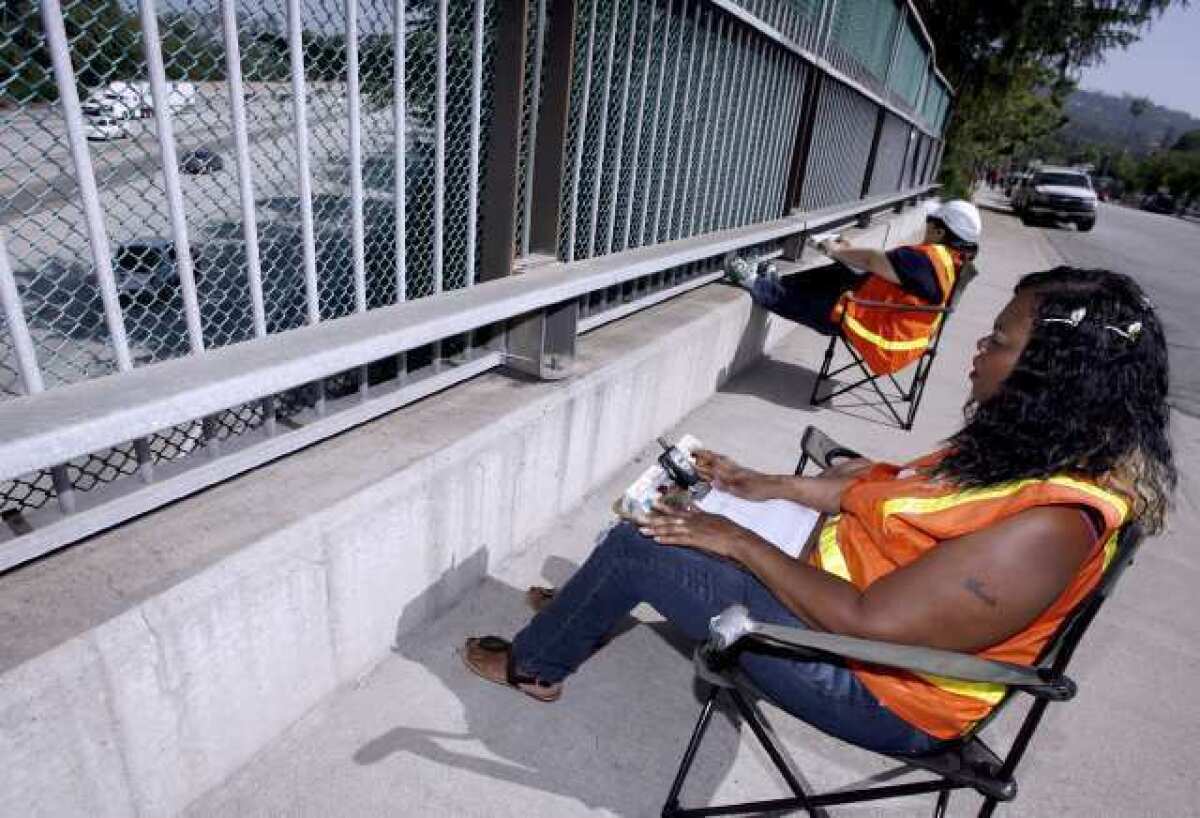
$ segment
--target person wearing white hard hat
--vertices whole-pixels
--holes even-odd
[[[895,304],[899,307],[943,306],[949,301],[964,265],[976,256],[981,235],[981,218],[975,206],[960,199],[940,204],[928,212],[923,240],[918,244],[903,246],[888,251],[854,246],[840,239],[821,242],[817,248],[835,263],[781,279],[770,275],[735,276],[735,282],[749,289],[755,302],[772,312],[812,328],[825,335],[844,333],[876,375],[897,371],[920,356],[936,318],[934,314],[866,306],[858,302]]]

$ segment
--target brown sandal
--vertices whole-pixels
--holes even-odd
[[[540,702],[549,703],[558,700],[562,693],[562,683],[545,683],[533,677],[517,673],[513,661],[511,642],[493,635],[476,638],[468,638],[465,643],[462,658],[466,667],[481,678],[494,683],[511,687]],[[478,659],[472,655],[473,651],[480,651],[486,654],[503,654],[505,658],[504,676],[498,676],[483,665],[478,663]]]
[[[541,611],[550,605],[554,599],[557,592],[556,589],[548,587],[535,585],[528,588],[525,596],[525,600],[528,606],[536,613]]]

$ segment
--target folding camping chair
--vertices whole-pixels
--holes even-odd
[[[1050,702],[1069,701],[1076,693],[1076,684],[1064,674],[1077,645],[1122,573],[1132,561],[1143,534],[1134,523],[1121,530],[1117,552],[1096,589],[1066,618],[1032,668],[992,661],[962,653],[886,643],[751,621],[744,607],[734,605],[712,621],[709,640],[695,651],[696,674],[711,686],[661,814],[666,818],[715,815],[735,815],[780,810],[804,810],[812,815],[814,809],[845,804],[937,793],[933,818],[944,817],[953,790],[972,788],[985,798],[978,814],[982,818],[990,817],[998,803],[1010,801],[1017,795],[1015,772]],[[760,650],[767,646],[774,655],[791,655],[802,661],[831,656],[965,680],[1007,684],[1008,691],[989,716],[964,736],[936,753],[918,756],[891,756],[913,772],[928,771],[934,778],[914,782],[817,793],[805,792],[765,721],[748,700],[748,684],[737,671],[737,655],[744,650]],[[679,795],[722,692],[730,698],[792,791],[792,797],[697,808],[681,808]],[[1015,699],[1018,692],[1028,693],[1034,700],[1006,754],[1000,757],[979,735],[995,716]],[[805,456],[825,469],[833,458],[858,456],[809,427],[803,442]]]
[[[868,309],[915,313],[933,313],[941,316],[922,355],[916,362],[911,381],[906,387],[892,373],[878,374],[873,372],[847,339],[845,333],[841,328],[845,319],[845,312],[838,320],[839,331],[832,336],[826,349],[821,369],[813,385],[809,401],[810,405],[817,406],[845,393],[869,384],[902,429],[911,430],[948,316],[953,312],[967,284],[977,273],[970,263],[963,266],[946,306],[920,305],[905,305],[847,297],[858,305]],[[821,385],[850,370],[856,370],[861,377],[852,383],[835,389],[820,397]],[[835,354],[839,343],[851,357],[849,362],[831,371]],[[895,395],[889,395],[879,384],[879,378],[886,378],[895,390]],[[903,415],[896,404],[907,404],[907,410]]]

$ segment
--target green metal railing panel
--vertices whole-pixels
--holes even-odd
[[[891,56],[892,42],[900,11],[894,0],[840,0],[835,8],[832,32],[834,42],[849,56],[858,62],[874,79],[881,80],[885,76]]]
[[[922,42],[911,25],[906,25],[901,29],[894,62],[889,78],[888,87],[893,91],[910,107],[916,105],[918,96],[926,72],[927,55]]]

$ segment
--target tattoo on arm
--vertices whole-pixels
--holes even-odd
[[[964,582],[964,587],[990,607],[996,607],[998,603],[998,599],[985,590],[983,582],[977,578],[971,577]]]

